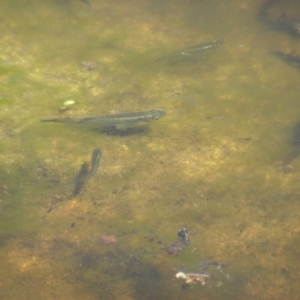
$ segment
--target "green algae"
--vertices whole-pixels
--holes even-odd
[[[2,5],[9,18],[6,24],[1,24],[2,32],[6,32],[0,66],[1,92],[0,96],[1,120],[0,136],[1,222],[0,250],[2,287],[0,295],[8,299],[55,297],[59,299],[172,299],[179,297],[186,299],[230,299],[237,298],[282,299],[287,293],[297,300],[299,208],[298,199],[299,163],[297,159],[287,168],[283,168],[283,162],[290,150],[292,131],[300,115],[297,110],[299,71],[276,60],[268,53],[284,41],[288,50],[296,49],[297,43],[282,34],[261,38],[265,33],[255,18],[260,1],[250,4],[236,4],[233,0],[224,5],[217,2],[157,2],[140,1],[92,3],[94,10],[91,15],[80,1],[56,1],[49,5],[34,1],[24,2],[13,0]],[[135,133],[111,135],[89,129],[55,124],[40,124],[39,119],[49,116],[98,115],[162,108],[168,113],[162,121],[154,123]],[[218,287],[198,286],[182,290],[182,282],[176,281],[175,274],[184,264],[189,271],[195,272],[204,259],[232,264]],[[224,46],[196,60],[159,64],[154,60],[192,45],[215,39],[224,39]],[[71,180],[96,146],[102,149],[103,157],[99,170],[77,197],[72,197],[73,186]],[[185,247],[177,257],[170,256],[162,249],[177,240],[177,230],[183,227],[189,228],[191,247]],[[62,99],[74,99],[78,104],[70,111],[58,112]],[[81,61],[92,61],[96,66],[91,70],[82,70]],[[113,235],[115,242],[103,244],[102,236]]]

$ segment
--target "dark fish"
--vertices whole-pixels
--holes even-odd
[[[76,117],[58,118],[42,119],[41,122],[52,122],[67,123],[76,124],[87,125],[95,127],[123,129],[145,124],[150,121],[156,120],[166,115],[165,111],[161,110],[153,110],[149,111],[139,112],[134,113],[112,114],[114,115],[96,116]]]
[[[279,1],[271,0],[267,0],[261,5],[258,16],[258,20],[273,30],[282,31],[294,37],[300,38],[300,18],[294,19],[295,18],[290,18],[284,13],[283,13],[278,17],[271,17],[270,14],[270,9]]]
[[[183,228],[179,230],[178,233],[178,238],[180,242],[187,246],[190,245],[190,241],[188,235],[188,230],[187,228]]]
[[[76,183],[84,182],[85,181],[92,177],[96,172],[99,166],[101,158],[101,151],[99,148],[95,148],[92,155],[91,164],[91,170],[88,172],[86,172],[85,166],[83,170],[80,170],[79,174],[75,177],[73,181]]]

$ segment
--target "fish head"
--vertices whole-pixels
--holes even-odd
[[[152,113],[152,118],[155,120],[157,120],[165,116],[166,114],[167,113],[163,110],[153,110]]]

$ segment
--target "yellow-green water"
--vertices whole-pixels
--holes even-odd
[[[284,162],[294,150],[291,140],[293,128],[300,119],[300,71],[278,60],[271,52],[277,50],[289,52],[297,51],[300,41],[282,32],[273,31],[257,21],[257,15],[262,1],[175,1],[159,0],[91,1],[92,11],[80,0],[24,1],[13,0],[1,2],[0,105],[0,299],[89,299],[299,299],[300,158],[284,166]],[[55,115],[74,116],[141,111],[162,108],[168,115],[131,134],[110,135],[86,128],[55,124],[41,124],[38,119]],[[197,272],[202,261],[215,261],[232,266],[217,272],[212,284],[187,286],[174,276],[178,271]],[[90,161],[92,150],[97,147],[102,149],[102,160],[98,172],[85,185],[79,196],[70,199],[74,187],[71,182],[83,162]],[[215,39],[223,39],[223,45],[194,59],[158,60],[182,49]],[[177,256],[168,255],[162,248],[177,240],[177,230],[183,227],[189,228],[191,244]],[[290,15],[300,12],[298,2],[290,0],[271,9],[274,14],[285,11]],[[62,113],[59,109],[68,98],[77,101],[71,109]],[[88,71],[80,64],[84,61],[91,62],[95,67]],[[114,240],[110,245],[104,244],[111,235]]]

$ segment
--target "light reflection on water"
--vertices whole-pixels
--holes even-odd
[[[257,15],[262,2],[242,3],[233,0],[220,5],[218,1],[105,1],[101,2],[73,1],[25,2],[14,0],[2,5],[3,50],[0,56],[1,96],[0,100],[1,186],[0,218],[1,296],[6,299],[237,299],[256,297],[260,299],[297,299],[299,289],[296,283],[298,278],[299,220],[298,188],[300,163],[297,156],[287,163],[288,157],[296,151],[292,143],[299,119],[298,104],[299,70],[277,59],[271,51],[294,52],[300,41],[282,31],[273,30],[258,21]],[[60,124],[41,124],[38,119],[55,115],[72,116],[141,111],[160,108],[168,112],[165,117],[139,129],[114,134]],[[99,170],[84,186],[77,197],[70,197],[74,188],[71,180],[96,147],[101,148],[103,155]],[[225,268],[210,267],[211,280],[205,285],[197,284],[191,287],[175,277],[177,271],[198,273],[205,262],[229,266]],[[172,53],[216,39],[224,40],[224,45],[210,51],[173,60]],[[188,227],[191,245],[170,248],[177,240],[177,230]],[[77,102],[69,110],[62,112],[58,109],[68,98]],[[290,1],[285,6],[288,15],[299,8],[296,2]],[[274,15],[285,8],[281,5],[271,10]]]

